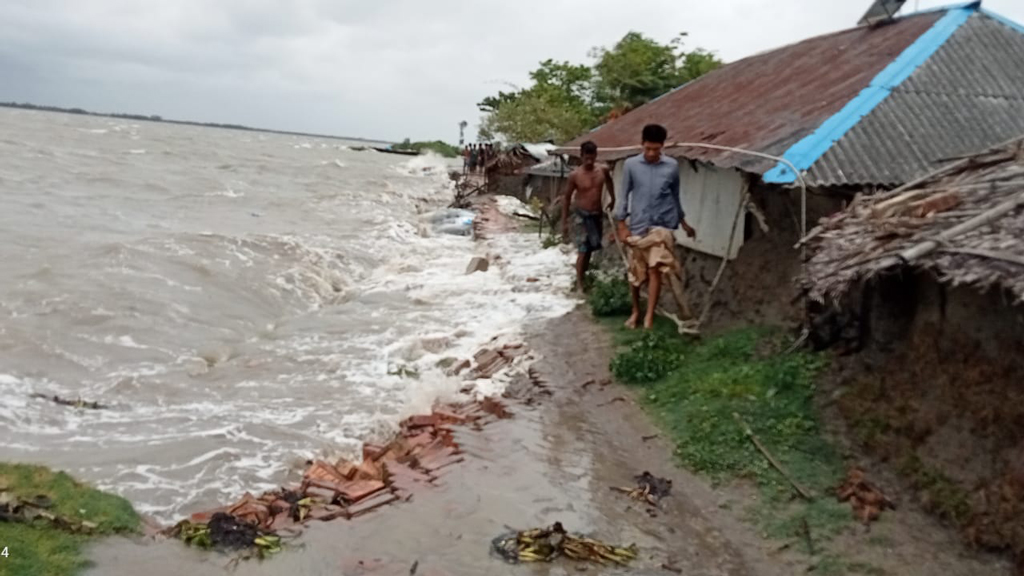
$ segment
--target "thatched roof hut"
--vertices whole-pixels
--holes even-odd
[[[1015,304],[1024,301],[1024,137],[1012,142],[957,161],[919,180],[886,194],[857,197],[849,208],[823,221],[805,240],[813,255],[805,266],[801,284],[812,300],[837,302],[857,283],[881,275],[911,268],[932,273],[940,283],[952,286],[970,286],[983,291],[993,287],[1003,288]]]

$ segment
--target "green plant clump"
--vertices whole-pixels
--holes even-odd
[[[589,303],[593,314],[598,317],[620,316],[629,314],[632,308],[629,284],[623,278],[613,278],[608,280],[594,282],[589,299]]]
[[[678,346],[671,342],[672,337],[661,332],[652,331],[644,333],[642,337],[630,346],[629,350],[616,356],[611,363],[611,369],[616,378],[624,382],[635,384],[645,384],[654,382],[663,378],[682,364],[684,356]]]

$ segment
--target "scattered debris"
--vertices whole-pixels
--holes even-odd
[[[587,389],[588,387],[593,385],[597,383],[597,381],[593,379],[590,379],[582,384],[581,387],[583,389]]]
[[[660,478],[654,476],[645,470],[644,472],[634,478],[637,483],[636,487],[612,487],[613,490],[627,494],[631,499],[646,503],[656,507],[660,500],[669,495],[672,487],[672,481],[668,479]]]
[[[54,504],[50,498],[44,495],[39,495],[29,499],[20,498],[9,492],[7,486],[0,486],[0,522],[24,523],[29,524],[40,522],[46,522],[56,529],[72,533],[89,534],[98,528],[97,524],[86,521],[77,521],[50,512]]]
[[[47,400],[62,405],[77,408],[82,408],[96,410],[108,409],[109,406],[94,402],[85,401],[81,399],[72,400],[63,398],[57,395],[49,396],[44,394],[36,393],[31,395],[32,398]]]
[[[620,396],[614,398],[607,402],[596,405],[599,407],[603,407],[619,402],[628,402],[627,398]]]
[[[245,560],[253,555],[261,558],[279,551],[281,531],[298,533],[308,521],[329,521],[343,518],[350,520],[392,503],[410,500],[416,490],[435,484],[443,470],[464,460],[450,425],[481,425],[512,416],[502,402],[491,397],[478,401],[435,408],[430,414],[413,416],[401,422],[399,435],[387,445],[364,444],[361,461],[339,460],[335,465],[321,460],[309,461],[300,486],[293,490],[283,489],[267,492],[258,497],[248,493],[234,505],[195,514],[165,532],[169,536],[182,539],[188,544],[205,549],[247,550],[251,553],[240,557]]]
[[[489,267],[489,262],[486,258],[480,257],[474,257],[469,264],[466,271],[467,276],[476,272],[484,272],[488,271]]]
[[[855,517],[866,525],[873,521],[878,519],[882,511],[886,509],[895,510],[896,506],[878,487],[867,481],[865,473],[859,469],[852,469],[848,474],[846,482],[837,489],[836,493],[837,499],[841,502],[850,502]]]
[[[577,561],[586,561],[604,565],[611,563],[625,565],[637,557],[638,550],[635,544],[625,547],[612,546],[596,540],[567,533],[561,523],[557,522],[549,528],[534,529],[525,531],[515,531],[495,538],[492,542],[493,551],[510,563],[529,562],[551,562],[561,556]]]
[[[671,563],[667,562],[661,565],[661,568],[667,571],[672,572],[678,574],[682,574],[683,570]]]
[[[660,437],[660,434],[654,434],[652,435],[642,436],[642,440],[643,442],[647,442],[656,439]]]

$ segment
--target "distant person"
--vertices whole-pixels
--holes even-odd
[[[622,190],[623,198],[615,214],[618,225],[618,238],[630,247],[629,278],[631,286],[632,313],[626,325],[631,328],[637,328],[640,318],[640,289],[644,282],[648,281],[648,302],[643,326],[647,329],[652,328],[661,288],[663,272],[680,270],[675,254],[675,238],[673,232],[681,226],[690,239],[696,237],[696,231],[686,223],[680,197],[680,180],[677,160],[661,155],[667,136],[666,128],[656,124],[644,126],[642,133],[643,154],[625,160]]]
[[[607,166],[596,162],[598,151],[596,143],[589,141],[582,144],[580,149],[582,165],[570,173],[564,195],[562,209],[562,222],[563,238],[569,239],[569,212],[575,195],[575,203],[573,207],[575,226],[575,242],[578,253],[576,264],[576,291],[585,292],[585,277],[590,265],[592,254],[602,249],[604,213],[602,209],[603,191],[606,185],[609,191],[610,199],[607,209],[610,213],[615,205],[615,196],[613,179]]]
[[[471,144],[470,159],[470,172],[475,174],[476,170],[479,156],[477,147],[474,143],[472,146]]]
[[[466,144],[462,152],[462,156],[464,161],[463,172],[465,173],[469,170],[470,154],[470,146]]]

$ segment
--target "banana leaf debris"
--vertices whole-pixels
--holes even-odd
[[[657,477],[646,471],[635,477],[636,487],[612,487],[613,490],[626,494],[631,499],[654,506],[658,506],[660,500],[665,497],[670,495],[672,484],[671,480]]]
[[[890,499],[876,486],[868,481],[863,470],[857,469],[851,469],[848,474],[846,481],[836,491],[837,499],[841,502],[850,502],[855,517],[864,524],[868,525],[879,518],[884,509],[896,510],[895,503]]]
[[[551,527],[512,532],[499,536],[492,541],[493,552],[513,565],[523,562],[552,562],[561,556],[571,560],[606,565],[610,564],[625,565],[637,558],[638,550],[634,543],[626,547],[612,545],[579,535],[568,533],[560,522],[555,522]]]
[[[409,417],[401,423],[399,434],[387,445],[364,444],[361,461],[342,459],[333,464],[320,460],[308,462],[301,484],[294,488],[269,491],[257,497],[248,492],[234,505],[194,514],[163,533],[198,548],[231,551],[243,550],[262,558],[281,550],[281,533],[298,534],[309,521],[352,520],[389,504],[410,500],[417,490],[434,486],[451,466],[464,460],[451,426],[464,425],[482,426],[510,415],[503,402],[493,399],[435,408],[431,414]]]

